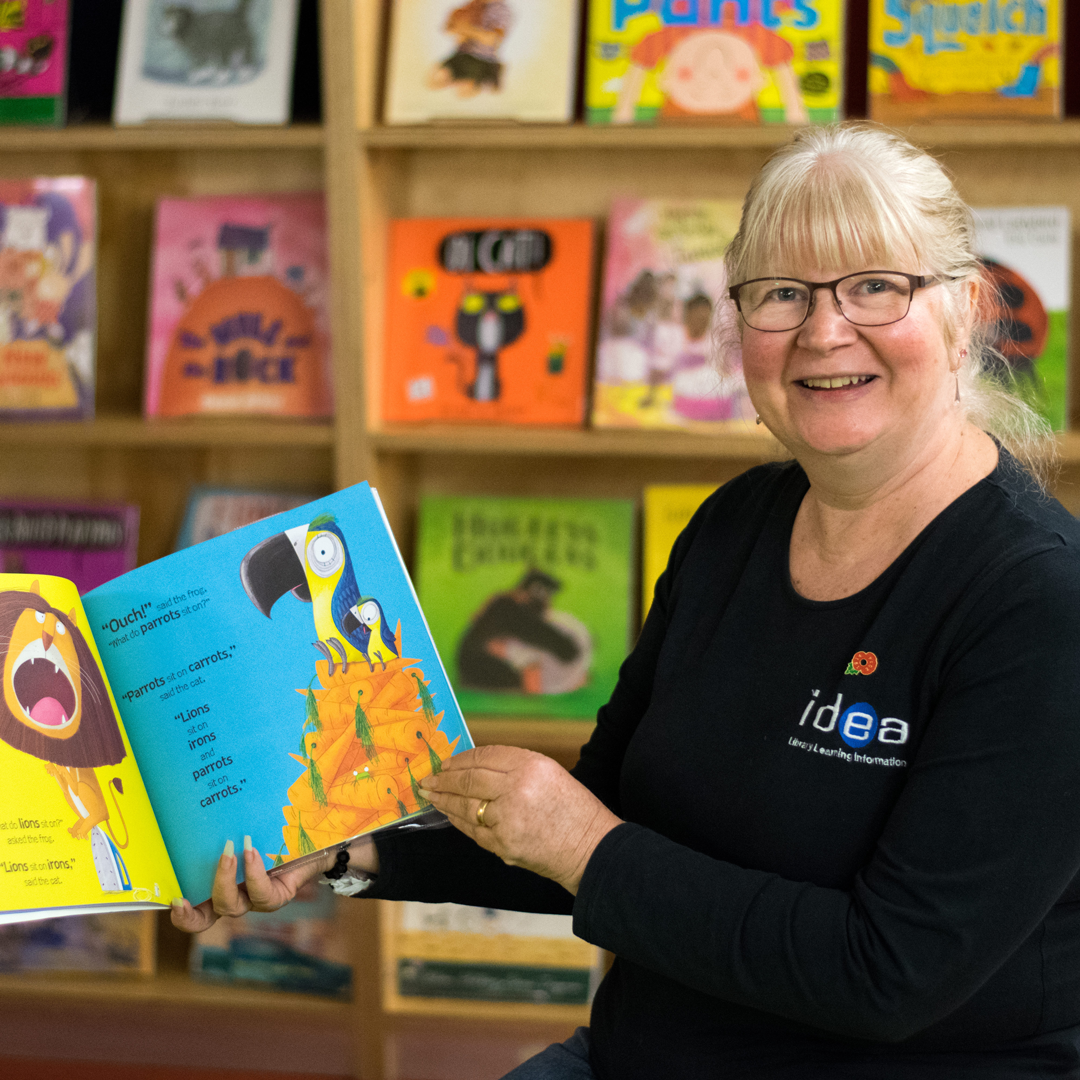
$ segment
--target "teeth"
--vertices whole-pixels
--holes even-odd
[[[828,378],[814,378],[802,380],[802,384],[810,388],[830,389],[859,384],[869,381],[870,376],[841,376]]]

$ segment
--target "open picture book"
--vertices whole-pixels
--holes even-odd
[[[418,782],[453,754],[473,745],[375,490],[361,484],[170,555],[106,583],[82,597],[66,579],[26,574],[0,574],[0,656],[3,668],[0,738],[0,923],[106,910],[168,907],[174,897],[206,900],[224,843],[249,836],[271,870],[378,829],[421,827],[445,820],[424,799]]]

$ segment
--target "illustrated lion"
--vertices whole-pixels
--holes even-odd
[[[86,838],[99,824],[108,829],[109,811],[94,768],[119,764],[126,754],[121,733],[95,659],[76,624],[75,609],[67,614],[50,606],[40,595],[40,584],[35,579],[29,591],[0,591],[0,652],[3,656],[3,692],[0,696],[0,738],[10,746],[45,761],[47,772],[57,781],[68,804],[78,817],[69,830],[73,837]],[[110,784],[123,794],[119,778]]]

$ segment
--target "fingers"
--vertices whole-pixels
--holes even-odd
[[[210,928],[217,921],[219,916],[214,912],[212,899],[206,901],[195,907],[187,899],[173,899],[170,914],[172,924],[179,929],[188,933],[199,933]]]
[[[219,860],[213,886],[211,900],[214,912],[219,916],[239,917],[251,909],[251,904],[246,893],[236,882],[237,859],[234,853],[233,840],[227,840],[223,853]]]
[[[478,825],[476,814],[478,808],[481,803],[481,799],[445,791],[427,789],[425,796],[437,809],[448,816],[457,828],[459,822],[469,822],[473,825]]]
[[[245,836],[243,856],[244,862],[244,883],[248,901],[252,910],[265,912],[276,910],[292,899],[300,886],[320,872],[318,867],[303,867],[307,872],[300,881],[300,875],[291,875],[287,880],[284,874],[271,878],[267,872],[262,856],[253,848],[250,836]]]

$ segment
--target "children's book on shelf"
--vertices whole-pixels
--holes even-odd
[[[221,120],[255,124],[283,124],[288,122],[295,49],[298,0],[125,0],[113,116],[119,125],[158,120]]]
[[[594,124],[697,122],[725,123],[734,125],[828,123],[841,118],[844,61],[843,0],[615,0],[594,0],[589,4],[585,100],[586,120]]]
[[[584,421],[594,239],[591,220],[519,218],[398,219],[391,221],[383,372],[383,419],[390,421],[453,421],[564,425],[580,424]]]
[[[166,906],[180,894],[197,903],[207,897],[223,844],[249,836],[270,870],[381,828],[418,827],[443,820],[424,798],[418,782],[471,742],[375,491],[362,484],[167,556],[106,583],[80,599],[72,582],[51,576],[0,575],[0,642],[3,646],[0,724],[0,923],[67,914]]]
[[[544,1004],[587,1005],[603,973],[602,951],[573,935],[573,916],[516,912],[446,903],[382,902],[385,916],[381,919],[383,963],[392,970],[384,985],[392,987],[386,1007],[393,1012],[402,1000],[420,997]]]
[[[1061,115],[1062,53],[1064,46],[1060,0],[1034,0],[1024,3],[1007,3],[997,0],[982,3],[870,0],[870,28],[868,85],[870,118],[886,124],[905,124],[938,120],[1054,118]]]
[[[656,583],[666,567],[674,543],[705,499],[716,490],[716,485],[700,484],[678,484],[674,485],[649,485],[644,489],[643,504],[642,571],[642,615],[647,614],[653,600]]]
[[[580,10],[579,0],[412,0],[395,0],[392,7],[385,122],[395,124],[445,120],[495,119],[557,123],[572,120],[577,63]]]
[[[49,575],[69,579],[82,594],[134,568],[137,561],[139,507],[129,504],[104,504],[3,500],[0,504],[0,573]]]
[[[174,416],[198,414],[266,415],[280,417],[327,417],[332,411],[325,201],[320,193],[256,196],[216,196],[194,199],[162,199],[157,208],[152,271],[144,405],[147,416]]]
[[[594,426],[683,429],[711,433],[733,425],[742,428],[754,414],[738,369],[721,375],[714,360],[717,321],[728,302],[723,253],[738,229],[741,206],[734,202],[702,200],[644,200],[625,198],[615,200],[609,216],[592,413]]]
[[[0,4],[0,124],[62,124],[65,119],[70,16],[68,0],[6,0]]]
[[[346,999],[351,993],[352,968],[342,960],[348,956],[348,944],[341,920],[334,917],[339,899],[329,890],[311,882],[303,887],[289,904],[275,912],[264,913],[252,912],[235,919],[219,919],[210,929],[194,936],[188,964],[193,977],[202,981],[246,985]]]
[[[73,176],[0,181],[0,419],[91,419],[94,409],[96,326],[96,188],[93,180]]]
[[[418,585],[435,641],[442,654],[462,708],[473,713],[590,718],[611,696],[630,636],[634,506],[630,500],[509,498],[429,495],[421,500],[418,546]]]
[[[1058,431],[1068,427],[1068,351],[1072,237],[1069,209],[1064,206],[975,208],[976,250],[982,259],[989,288],[991,340],[999,356],[997,373]]]
[[[313,495],[273,491],[249,491],[200,485],[192,489],[176,544],[178,550],[204,541],[311,501]]]
[[[36,971],[114,973],[153,975],[156,965],[157,918],[152,911],[103,911],[87,915],[39,919],[34,921],[0,925],[0,972],[9,973]]]

